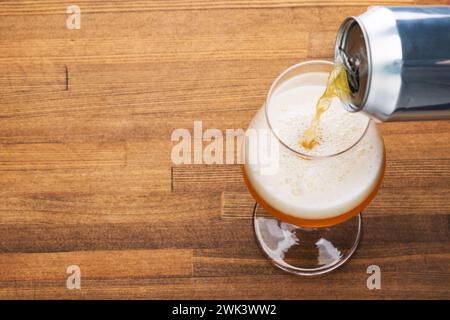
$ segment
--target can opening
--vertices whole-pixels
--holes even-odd
[[[359,89],[359,68],[360,62],[359,57],[357,57],[349,56],[346,52],[344,48],[340,47],[338,48],[339,52],[339,55],[344,66],[346,70],[346,75],[350,90],[351,90],[352,94],[355,94]]]
[[[335,51],[335,56],[341,59],[347,72],[347,78],[349,86],[351,90],[351,100],[348,104],[347,107],[349,111],[357,111],[363,108],[366,99],[368,86],[369,63],[364,33],[359,24],[355,18],[347,18],[340,27],[337,36]]]

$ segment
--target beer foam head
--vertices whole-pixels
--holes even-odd
[[[315,72],[296,76],[277,88],[268,100],[266,108],[267,118],[276,136],[286,145],[293,150],[307,156],[329,156],[343,152],[355,144],[363,135],[368,126],[369,120],[366,116],[360,113],[350,113],[345,110],[340,100],[335,98],[327,111],[323,113],[317,130],[317,145],[311,149],[304,148],[300,142],[305,131],[310,125],[315,115],[317,102],[324,91],[324,87],[328,74]]]
[[[384,148],[382,139],[375,124],[367,119],[364,115],[352,114],[348,117],[348,113],[340,105],[333,105],[323,114],[321,143],[309,151],[313,154],[323,155],[338,152],[343,149],[348,149],[347,151],[335,156],[309,159],[299,155],[280,145],[277,170],[272,174],[264,174],[259,163],[247,163],[250,153],[246,152],[245,172],[251,187],[260,197],[272,207],[285,214],[304,219],[328,219],[347,213],[363,203],[379,184],[384,165]],[[255,116],[249,127],[255,129],[269,129],[266,114],[272,115],[271,122],[273,131],[277,130],[277,136],[282,137],[284,143],[293,149],[301,152],[299,139],[309,125],[314,112],[316,101],[325,88],[327,74],[307,73],[286,86],[280,86],[278,91],[273,93],[270,102],[274,107],[268,110],[263,107]],[[268,152],[269,145],[259,143],[257,147],[259,153],[264,154]]]

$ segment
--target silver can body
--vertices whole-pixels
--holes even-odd
[[[372,7],[360,16],[347,18],[339,28],[336,44],[336,57],[342,59],[348,72],[348,79],[352,93],[346,107],[350,111],[361,111],[380,121],[427,120],[436,119],[450,119],[450,6],[414,6],[412,7]]]

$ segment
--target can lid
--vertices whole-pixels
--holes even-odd
[[[346,106],[349,111],[357,111],[363,108],[367,97],[368,84],[369,78],[369,65],[370,65],[364,32],[355,18],[351,17],[345,20],[339,28],[335,47],[335,58],[341,60],[347,72],[348,83],[351,90],[351,95],[350,100]]]

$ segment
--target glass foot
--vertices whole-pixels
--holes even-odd
[[[255,204],[253,215],[254,217],[254,227],[257,239],[262,249],[275,265],[285,271],[291,273],[298,275],[317,275],[329,272],[337,268],[350,258],[355,251],[360,241],[362,222],[361,213],[352,218],[342,223],[332,227],[322,228],[304,228],[281,221],[267,213],[261,206]]]

